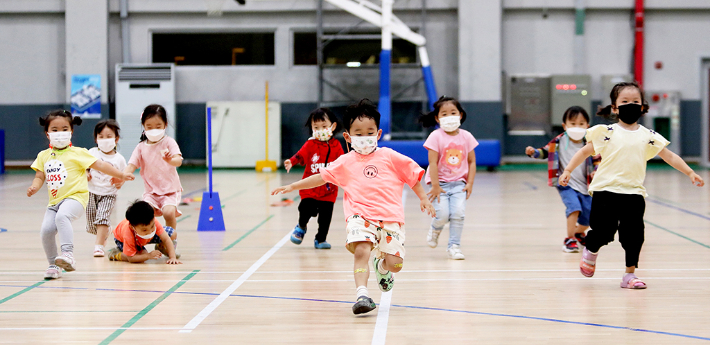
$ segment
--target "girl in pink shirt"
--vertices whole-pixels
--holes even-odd
[[[433,216],[434,210],[420,182],[425,171],[411,159],[388,148],[378,148],[377,143],[383,131],[379,127],[380,115],[375,106],[366,99],[347,108],[343,123],[345,128],[344,139],[352,146],[353,151],[341,156],[327,167],[321,168],[319,173],[289,185],[275,189],[272,195],[316,187],[329,183],[336,185],[344,190],[344,209],[347,225],[346,247],[354,256],[354,278],[357,288],[356,295],[357,301],[352,308],[354,315],[370,312],[376,308],[374,301],[370,298],[366,287],[369,276],[368,265],[370,255],[374,250],[373,265],[380,291],[391,291],[394,281],[393,272],[399,272],[402,267],[405,254],[404,247],[405,236],[402,192],[405,184],[412,188],[420,200],[420,209]]]
[[[450,223],[450,234],[447,251],[450,259],[461,260],[465,258],[460,249],[460,244],[465,212],[465,204],[471,193],[476,171],[476,160],[474,148],[479,144],[471,133],[458,127],[466,120],[466,113],[459,102],[454,98],[443,96],[434,104],[434,110],[420,118],[420,122],[426,127],[433,127],[439,124],[439,129],[434,130],[429,136],[424,144],[428,151],[429,166],[427,172],[425,182],[432,185],[428,195],[436,211],[436,216],[432,221],[427,237],[427,244],[434,249],[438,243],[438,238],[446,223]]]
[[[182,214],[177,208],[181,200],[182,187],[176,168],[181,166],[183,159],[178,145],[174,139],[167,136],[165,132],[168,124],[166,109],[160,105],[153,104],[146,107],[141,116],[141,122],[144,128],[139,145],[134,149],[125,171],[132,173],[138,168],[144,181],[145,191],[143,195],[143,200],[149,203],[154,209],[156,217],[163,216],[168,227],[176,228],[176,218]]]

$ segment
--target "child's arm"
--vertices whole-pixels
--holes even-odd
[[[472,192],[472,186],[474,182],[476,171],[476,160],[475,151],[471,150],[468,155],[469,167],[469,171],[466,185],[464,189],[466,192],[466,199],[468,199]]]
[[[412,189],[419,198],[420,200],[420,208],[422,212],[426,212],[429,216],[434,217],[436,216],[436,212],[427,195],[423,187],[419,181],[418,181]]]
[[[316,174],[304,179],[298,181],[286,186],[279,187],[275,189],[271,192],[271,195],[283,194],[291,192],[295,190],[309,189],[324,185],[326,183],[320,174]]]
[[[98,160],[89,167],[91,168],[109,175],[122,180],[129,180],[131,181],[135,179],[134,175],[130,172],[122,172],[115,168],[111,164]]]
[[[122,255],[126,257],[128,262],[133,263],[142,263],[148,260],[153,259],[157,259],[161,257],[163,255],[159,251],[155,250],[151,252],[147,252],[147,250],[143,250],[142,252],[133,256],[128,256],[124,254]]]
[[[440,200],[440,194],[444,192],[439,183],[438,176],[438,161],[439,159],[438,152],[430,149],[428,149],[429,173],[430,174],[431,190],[427,193],[429,201],[433,202],[436,199],[438,203]]]
[[[128,173],[133,174],[137,168],[137,166],[133,164],[128,164],[124,169],[124,173]]]
[[[559,184],[562,186],[567,186],[571,175],[571,172],[575,169],[582,163],[590,156],[594,153],[594,147],[591,141],[590,141],[581,149],[574,155],[566,167],[563,173],[559,178]]]
[[[657,155],[660,157],[667,163],[690,178],[692,183],[700,187],[704,186],[704,180],[698,175],[687,164],[683,159],[673,152],[665,148]]]
[[[164,154],[163,158],[166,162],[172,166],[176,167],[180,167],[182,165],[183,159],[182,155],[180,154],[172,155],[171,156],[169,151]]]
[[[176,257],[175,248],[174,248],[172,240],[168,234],[164,230],[159,236],[164,246],[166,247],[168,254],[169,257],[166,263],[167,264],[182,264],[182,262],[178,261]]]
[[[526,147],[525,154],[532,158],[541,159],[546,159],[548,156],[548,146],[546,145],[545,147],[537,149],[531,146]]]
[[[28,189],[27,192],[27,196],[30,197],[36,193],[41,187],[45,180],[45,175],[43,171],[41,171],[37,170],[35,176],[31,185]]]

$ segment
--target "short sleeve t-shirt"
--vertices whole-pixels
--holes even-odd
[[[459,129],[459,133],[455,135],[450,135],[440,128],[432,132],[424,143],[424,147],[430,150],[436,151],[439,155],[438,168],[438,179],[442,182],[447,182],[466,181],[468,176],[469,170],[468,154],[478,146],[478,142],[471,133],[463,129]],[[431,183],[430,173],[428,168],[425,179],[426,184]]]
[[[168,163],[163,158],[166,149],[172,156],[181,155],[180,148],[174,139],[165,135],[161,140],[156,143],[150,144],[146,141],[141,142],[134,150],[128,163],[140,168],[140,174],[144,181],[145,193],[150,194],[165,195],[183,191],[176,168]]]
[[[138,253],[138,249],[141,249],[151,241],[151,239],[144,239],[137,236],[131,228],[128,220],[126,218],[118,224],[114,231],[114,235],[115,239],[123,243],[123,253],[128,256],[134,256]],[[163,227],[155,218],[156,236],[160,236],[164,231]]]
[[[117,188],[111,184],[112,177],[99,171],[91,168],[89,172],[92,178],[88,184],[89,192],[98,195],[113,195],[117,194]],[[123,171],[126,166],[126,162],[124,157],[119,152],[111,155],[104,153],[95,147],[90,149],[89,148],[89,153],[100,160],[111,165],[119,171]]]
[[[369,219],[390,222],[404,223],[404,210],[402,202],[402,192],[405,184],[413,188],[422,178],[424,171],[418,164],[411,159],[388,148],[377,148],[374,152],[368,155],[362,155],[353,151],[342,156],[325,168],[321,168],[320,173],[325,181],[341,187],[344,191],[344,213],[346,218],[357,214]]]
[[[569,136],[565,135],[560,138],[558,145],[557,146],[557,150],[559,157],[560,168],[563,170],[569,163],[572,158],[578,151],[582,149],[584,145],[583,141],[576,143],[570,140]],[[583,194],[588,194],[588,184],[586,174],[586,164],[581,164],[572,171],[569,186],[576,191]]]
[[[590,193],[598,191],[606,191],[623,194],[635,194],[647,196],[643,183],[645,178],[646,168],[646,162],[654,157],[664,149],[670,142],[658,133],[640,125],[638,129],[633,131],[627,130],[617,124],[611,125],[598,125],[588,129],[586,137],[587,141],[593,143],[595,154],[601,155],[601,162],[589,188]]]
[[[57,204],[66,198],[78,200],[85,208],[88,202],[89,195],[87,177],[87,169],[97,161],[96,157],[92,156],[86,149],[78,147],[68,146],[70,147],[60,150],[56,150],[51,148],[41,151],[31,166],[32,170],[44,172],[49,196],[49,207]]]

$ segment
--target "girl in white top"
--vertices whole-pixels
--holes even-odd
[[[621,83],[614,86],[611,92],[611,105],[598,111],[599,116],[618,117],[619,122],[611,125],[597,125],[588,130],[586,136],[587,144],[573,156],[560,178],[560,184],[566,187],[570,179],[571,172],[589,156],[595,154],[601,155],[601,162],[589,188],[589,192],[592,196],[592,203],[590,225],[592,229],[588,232],[580,266],[581,273],[588,277],[593,276],[599,249],[614,240],[614,236],[618,229],[620,242],[625,251],[626,259],[626,270],[621,282],[621,288],[644,289],[647,285],[633,274],[638,265],[640,251],[644,240],[644,217],[646,191],[643,185],[646,169],[646,162],[657,155],[670,165],[687,175],[693,184],[703,187],[704,181],[680,157],[666,148],[669,143],[663,136],[639,124],[638,120],[649,108],[639,84],[633,83]]]
[[[87,225],[87,232],[97,235],[93,257],[105,257],[104,246],[109,234],[110,226],[110,217],[116,201],[117,192],[122,186],[124,182],[103,173],[94,169],[89,169],[88,176],[89,201],[86,209]],[[89,153],[99,160],[111,165],[119,171],[123,171],[126,166],[125,158],[115,149],[119,139],[120,127],[115,120],[110,119],[100,121],[94,128],[94,139],[98,146],[90,149]]]

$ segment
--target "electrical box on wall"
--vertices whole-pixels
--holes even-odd
[[[550,120],[553,126],[561,126],[564,113],[570,106],[579,106],[586,110],[591,115],[591,77],[588,75],[552,75],[550,89],[552,110]]]
[[[623,75],[602,75],[602,92],[600,96],[602,101],[602,105],[607,106],[610,102],[610,95],[611,91],[616,84],[624,82],[632,82],[634,79],[632,75],[621,74]]]
[[[679,91],[646,91],[646,99],[649,104],[648,112],[641,120],[645,127],[652,129],[660,134],[671,142],[667,148],[677,154],[681,154],[680,149],[680,103],[681,95]]]
[[[526,75],[512,75],[510,79],[508,96],[509,100],[508,135],[546,135],[551,131],[550,122],[550,76]]]

